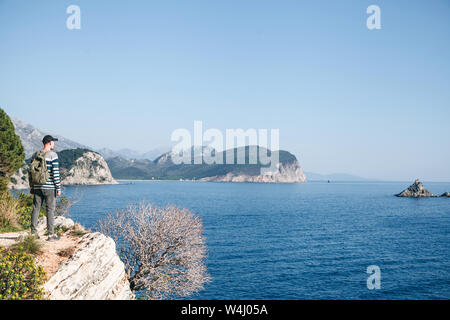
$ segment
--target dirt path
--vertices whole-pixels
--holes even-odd
[[[72,235],[72,228],[60,235],[60,239],[56,241],[47,241],[47,237],[45,234],[45,228],[39,233],[40,239],[37,240],[42,246],[40,253],[35,255],[36,259],[36,263],[38,266],[42,266],[48,277],[49,278],[56,272],[61,264],[68,259],[77,249],[79,237]],[[0,246],[8,247],[19,242],[30,233],[27,231],[22,231],[20,232],[0,233]]]
[[[56,272],[61,264],[65,261],[76,251],[78,240],[78,238],[67,234],[61,236],[60,240],[56,241],[39,240],[43,245],[41,252],[36,258],[37,262],[37,265],[42,266],[48,277],[49,278]]]
[[[14,232],[4,233],[0,233],[0,246],[7,247],[16,243],[22,238],[28,234],[28,232],[24,231],[20,232]]]

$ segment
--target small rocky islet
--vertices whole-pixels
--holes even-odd
[[[446,192],[439,196],[439,195],[432,194],[429,190],[425,189],[423,185],[419,180],[420,179],[416,179],[414,183],[406,189],[400,193],[399,193],[394,196],[401,197],[421,198],[424,197],[450,197],[450,192]]]

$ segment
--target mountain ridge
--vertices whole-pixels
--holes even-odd
[[[233,164],[207,164],[203,161],[198,165],[193,157],[194,153],[193,149],[190,163],[175,164],[172,160],[173,152],[168,152],[151,161],[146,159],[127,160],[121,157],[117,157],[107,160],[113,176],[117,179],[144,180],[197,180],[210,181],[233,182],[306,182],[306,178],[296,157],[287,151],[282,150],[276,151],[279,157],[278,174],[262,174],[261,171],[265,166],[260,163],[258,155],[256,164],[250,164],[249,159],[249,146],[239,148],[234,148],[234,159]],[[245,153],[245,164],[237,164],[237,155],[239,149],[244,149]],[[217,152],[217,157],[222,157],[223,163],[225,163],[226,155],[227,151]],[[261,148],[270,156],[272,151],[259,147],[255,146],[259,152]]]
[[[30,124],[26,123],[19,119],[13,117],[11,120],[15,128],[15,132],[21,139],[25,152],[26,160],[30,157],[38,150],[42,148],[42,139],[45,135],[50,134],[59,140],[55,144],[55,151],[57,152],[70,149],[88,149],[97,153],[106,159],[112,158],[117,156],[121,156],[127,159],[148,159],[152,160],[172,148],[163,146],[155,148],[143,153],[130,149],[125,148],[118,150],[114,150],[107,148],[93,148],[74,141],[57,134],[42,131]]]
[[[41,131],[33,126],[29,124],[23,123],[20,119],[16,118],[11,118],[12,121],[15,128],[15,133],[20,137],[25,153],[25,158],[27,159],[33,155],[37,150],[42,149],[42,138],[49,133]],[[50,134],[59,140],[55,145],[55,150],[56,152],[68,149],[75,149],[79,148],[84,149],[91,149],[91,148],[56,134]]]

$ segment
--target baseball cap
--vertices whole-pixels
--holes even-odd
[[[42,141],[44,145],[52,141],[58,141],[58,139],[56,138],[54,138],[50,135],[46,135],[43,139]]]

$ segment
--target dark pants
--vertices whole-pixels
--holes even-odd
[[[47,229],[49,234],[53,234],[54,230],[54,213],[56,205],[56,191],[53,189],[36,189],[34,191],[33,208],[31,220],[31,229],[32,233],[37,233],[37,226],[39,215],[43,202],[45,202],[47,210],[46,215],[47,213]]]

